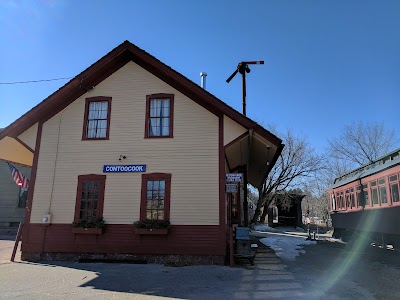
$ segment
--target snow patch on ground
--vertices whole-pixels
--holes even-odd
[[[258,225],[254,225],[253,224],[252,229],[256,231],[267,232],[283,232],[280,230],[266,225],[260,224],[256,224]]]
[[[293,228],[295,227],[290,227],[280,226],[275,228],[262,224],[253,224],[255,225],[251,225],[251,229],[256,231],[265,232],[274,232],[278,233],[283,232],[305,232],[305,230],[303,228],[299,227]]]
[[[342,241],[341,237],[340,239],[332,238],[327,238],[324,240],[335,243],[336,242],[338,243],[347,244],[346,242]]]
[[[318,243],[315,241],[307,240],[303,237],[299,237],[276,235],[271,235],[266,238],[260,239],[260,243],[261,242],[269,247],[274,250],[277,255],[282,259],[287,260],[294,261],[297,256],[301,253],[305,254],[305,250],[300,246],[305,245],[314,245]]]

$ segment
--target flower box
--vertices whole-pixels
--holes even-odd
[[[101,235],[103,232],[103,228],[87,228],[77,227],[73,227],[72,229],[72,233],[77,234],[90,234]]]
[[[168,234],[168,228],[149,229],[145,228],[136,228],[136,234],[143,235],[164,235]]]

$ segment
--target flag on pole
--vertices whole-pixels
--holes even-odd
[[[29,186],[29,179],[25,176],[17,169],[9,163],[7,163],[12,176],[17,185],[22,188],[28,188]]]

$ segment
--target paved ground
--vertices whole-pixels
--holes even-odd
[[[299,281],[302,285],[311,289],[315,289],[315,297],[319,299],[324,299],[326,294],[339,299],[400,299],[400,252],[371,247],[363,248],[359,248],[357,244],[348,245],[326,242],[319,242],[317,246],[304,246],[305,254],[301,254],[295,261],[287,262],[288,268]]]
[[[10,260],[15,241],[14,242],[15,237],[14,236],[6,235],[0,235],[0,264],[6,263],[10,262]],[[20,254],[19,249],[17,253],[19,255],[18,258],[19,259],[20,258]]]
[[[400,254],[379,249],[365,252],[355,251],[349,246],[325,242],[321,242],[317,245],[305,246],[306,253],[301,255],[291,262],[282,260],[268,247],[260,247],[253,267],[246,261],[239,262],[239,266],[234,268],[217,266],[167,267],[160,265],[105,264],[101,263],[94,264],[65,262],[36,264],[21,262],[0,264],[0,299],[171,299],[329,299],[400,299]],[[1,254],[5,245],[10,245],[10,252],[14,244],[0,239]]]

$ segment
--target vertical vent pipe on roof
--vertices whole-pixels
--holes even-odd
[[[203,72],[200,73],[201,81],[201,87],[204,89],[206,89],[206,81],[207,73]]]

